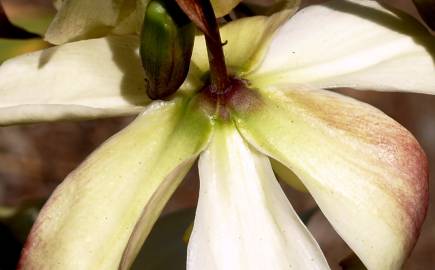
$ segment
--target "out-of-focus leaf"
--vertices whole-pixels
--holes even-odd
[[[7,18],[4,11],[0,11],[0,63],[10,58],[26,53],[46,48],[51,45],[38,37],[43,34],[52,18],[53,10],[45,5],[39,5],[33,4],[25,5],[25,8],[14,1],[8,1],[9,5],[11,8]],[[36,38],[28,39],[15,39],[8,37],[9,38],[4,37],[4,33],[6,33],[7,25],[12,25],[16,30],[39,34]]]
[[[339,264],[342,269],[343,270],[367,270],[367,269],[361,261],[356,255],[355,253],[351,253],[351,254],[342,260]]]
[[[14,207],[0,206],[0,220],[2,219],[6,219],[13,216],[18,212],[18,208]]]
[[[183,239],[186,230],[193,221],[195,213],[195,209],[188,209],[170,214],[162,217],[158,220],[137,257],[131,269],[132,270],[138,270],[142,269],[153,270],[177,270],[185,268],[187,252],[187,244]]]
[[[37,38],[41,37],[37,34],[29,32],[26,30],[18,27],[12,24],[9,20],[3,7],[1,1],[0,3],[0,38],[17,39],[26,39]]]
[[[418,11],[423,19],[429,27],[433,30],[435,30],[435,0],[413,0],[414,3],[417,8]]]
[[[26,207],[20,211],[13,217],[6,221],[6,222],[18,241],[23,244],[24,243],[31,228],[38,214],[42,204],[38,206]]]
[[[0,222],[6,225],[17,240],[22,244],[24,243],[31,228],[43,204],[43,201],[35,201],[33,202],[29,202],[24,205],[19,207],[9,208],[10,215],[0,216]],[[8,208],[5,207],[1,207],[0,211]]]
[[[42,49],[47,48],[51,45],[49,43],[44,41],[41,39],[17,40],[19,39],[4,39],[0,38],[0,63],[10,58],[26,53]]]

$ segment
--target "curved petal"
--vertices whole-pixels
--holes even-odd
[[[296,214],[274,176],[270,163],[267,157],[250,148],[244,141],[233,126],[227,126],[222,125],[216,127],[213,139],[210,146],[201,156],[199,161],[200,187],[200,193],[194,226],[188,248],[187,270],[205,269],[209,270],[220,269],[277,269],[330,269],[318,245]]]
[[[220,30],[222,40],[225,44],[224,51],[226,63],[231,73],[239,76],[254,69],[261,61],[268,47],[268,45],[276,29],[292,14],[293,10],[285,10],[270,17],[262,16],[249,17],[233,21],[223,26]],[[192,57],[193,66],[204,73],[209,70],[206,44],[203,35],[196,37]]]
[[[111,32],[115,34],[121,35],[130,34],[135,34],[139,35],[141,31],[144,19],[145,11],[148,4],[150,0],[123,0],[125,1],[120,12],[118,20],[116,27],[113,28]]]
[[[104,36],[116,25],[123,3],[123,2],[132,0],[96,0],[92,1],[82,0],[65,0],[63,1],[57,1],[56,5],[59,9],[56,15],[50,25],[46,33],[45,38],[48,42],[55,44],[61,44],[82,39],[94,38]]]
[[[273,40],[262,64],[254,73],[248,76],[252,83],[261,88],[267,85],[275,85],[306,84],[320,88],[347,87],[386,91],[410,91],[435,94],[435,37],[431,36],[419,23],[409,16],[391,12],[383,8],[375,1],[341,1],[335,0],[322,5],[317,5],[304,9],[298,13],[278,31]]]
[[[138,113],[149,101],[145,91],[143,71],[137,51],[138,42],[136,38],[131,36],[112,37],[76,42],[21,56],[4,62],[0,67],[0,125],[44,121],[51,121],[67,119],[78,119],[103,117]]]
[[[287,166],[301,179],[333,226],[369,269],[399,269],[416,242],[428,205],[428,166],[425,154],[413,136],[404,128],[380,111],[368,105],[347,97],[324,90],[300,91],[293,91],[283,93],[276,91],[262,94],[257,103],[256,108],[247,112],[235,111],[233,115],[239,129],[245,138],[259,149]]]
[[[189,169],[198,153],[206,146],[211,130],[211,126],[208,116],[199,111],[198,105],[195,100],[189,102],[180,99],[170,102],[156,102],[150,105],[143,114],[125,129],[107,141],[78,168],[70,174],[56,190],[42,210],[27,240],[20,262],[20,269],[127,269],[131,263],[166,202]]]

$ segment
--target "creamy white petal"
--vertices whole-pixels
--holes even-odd
[[[150,0],[124,0],[124,3],[120,11],[119,17],[116,26],[112,29],[111,33],[122,35],[129,34],[135,34],[139,35],[140,34],[144,18],[146,8]]]
[[[188,248],[187,270],[235,270],[268,269],[272,270],[293,269],[330,269],[318,245],[296,214],[275,178],[268,158],[248,146],[241,137],[232,124],[228,126],[224,125],[217,125],[211,144],[199,159],[200,191],[198,206],[194,225]]]
[[[344,96],[324,90],[292,90],[280,92],[275,89],[272,91],[263,91],[255,96],[257,101],[250,100],[251,107],[234,107],[233,116],[242,135],[259,150],[279,161],[293,171],[302,181],[336,230],[364,263],[368,269],[400,269],[415,244],[425,217],[428,204],[428,164],[425,154],[416,140],[406,129],[374,107]]]
[[[250,81],[260,88],[269,85],[307,84],[320,88],[347,87],[386,91],[408,91],[435,94],[435,38],[428,33],[426,29],[411,17],[403,14],[396,14],[383,8],[375,1],[366,0],[356,1],[340,1],[336,0],[320,5],[315,5],[304,9],[291,18],[277,33],[273,39],[261,67],[249,76]]]
[[[54,5],[59,9],[57,13],[46,32],[45,39],[51,43],[58,44],[85,39],[101,37],[110,32],[124,17],[128,16],[129,7],[138,0],[95,0],[91,1],[85,0],[57,0]]]
[[[137,53],[138,41],[136,37],[130,36],[111,36],[111,37],[75,42],[47,49],[8,60],[0,66],[0,125],[69,119],[85,119],[138,113],[150,101],[146,94],[143,70]]]
[[[60,269],[64,270],[91,269],[128,269],[165,204],[193,163],[197,155],[207,145],[211,131],[211,125],[208,116],[202,113],[197,102],[177,98],[170,102],[154,102],[129,126],[106,142],[88,158],[85,162],[69,175],[55,191],[42,210],[30,233],[23,251],[19,269]]]

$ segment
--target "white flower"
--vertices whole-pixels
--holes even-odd
[[[189,246],[187,269],[329,269],[328,265],[318,245],[295,213],[276,181],[268,157],[278,160],[298,176],[333,226],[369,269],[399,269],[415,244],[428,205],[427,160],[418,143],[409,132],[379,110],[353,99],[321,89],[345,86],[362,89],[435,93],[434,40],[414,21],[386,10],[373,1],[333,1],[302,10],[276,30],[289,15],[285,11],[270,17],[252,17],[232,22],[222,28],[226,59],[231,74],[246,81],[247,87],[236,81],[233,90],[218,98],[203,89],[208,68],[205,44],[201,36],[196,39],[190,73],[180,90],[170,100],[151,102],[145,94],[143,73],[137,53],[138,39],[134,36],[113,36],[70,43],[7,61],[0,68],[0,123],[5,124],[91,118],[140,113],[136,120],[101,146],[57,188],[41,212],[28,239],[20,264],[22,269],[123,269],[128,268],[168,199],[198,156],[201,187],[195,223]],[[289,184],[300,180],[287,178]]]

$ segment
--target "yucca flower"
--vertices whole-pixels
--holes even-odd
[[[199,157],[200,192],[194,225],[188,248],[187,269],[329,269],[328,264],[315,240],[294,211],[275,178],[270,158],[287,167],[282,177],[290,184],[298,184],[295,174],[311,194],[333,227],[369,269],[399,269],[413,248],[425,216],[428,203],[428,169],[426,157],[418,143],[408,131],[376,108],[323,88],[347,87],[385,91],[408,91],[435,94],[434,39],[417,23],[407,16],[389,11],[373,1],[334,1],[305,8],[287,21],[290,11],[284,11],[269,17],[249,17],[226,24],[221,30],[226,60],[234,82],[225,94],[217,96],[207,89],[208,60],[203,36],[196,37],[189,75],[179,91],[165,101],[151,101],[145,95],[144,76],[138,53],[139,38],[134,35],[116,35],[73,42],[9,60],[0,67],[0,121],[3,125],[47,121],[94,118],[121,115],[140,114],[130,125],[103,144],[60,184],[42,210],[27,240],[20,263],[21,269],[125,269],[129,267],[164,206],[194,162]]]

